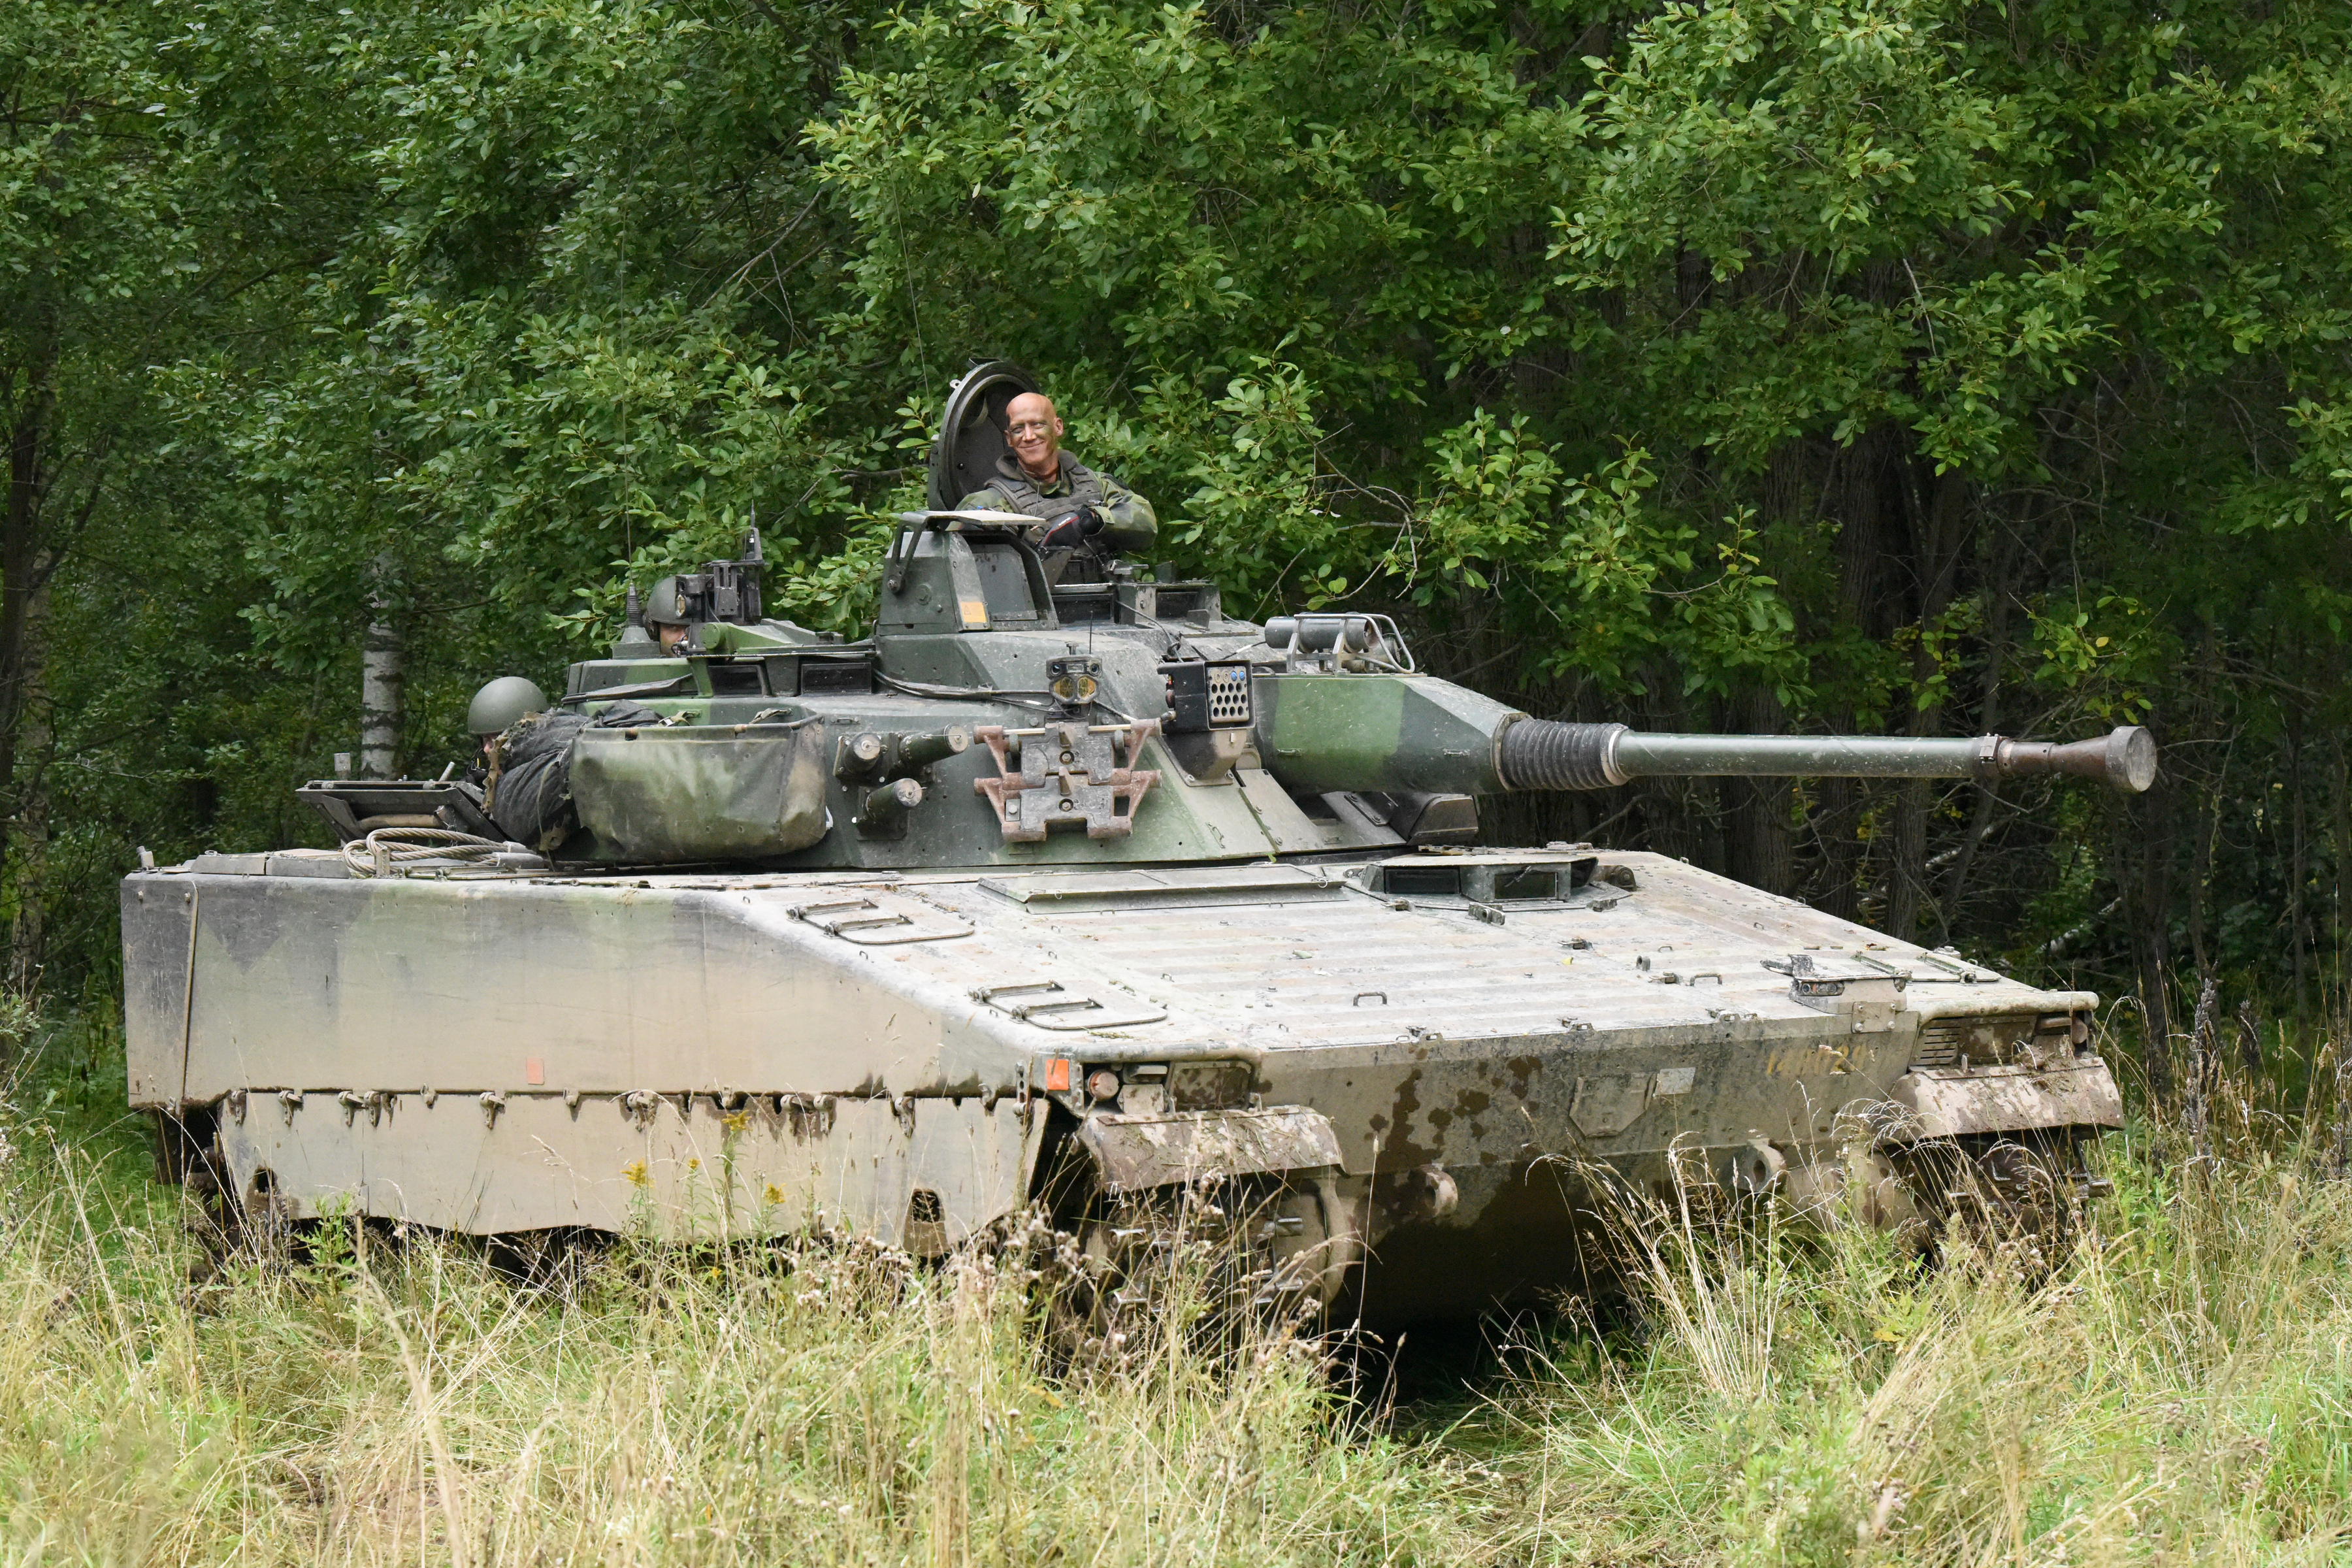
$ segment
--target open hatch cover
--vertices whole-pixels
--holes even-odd
[[[1036,382],[1024,369],[1006,360],[976,363],[950,389],[929,464],[929,505],[935,510],[951,510],[962,497],[985,487],[997,477],[997,462],[1008,453],[1004,432],[1006,406],[1014,396],[1039,391]]]

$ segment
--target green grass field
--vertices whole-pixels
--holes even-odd
[[[1804,1240],[1768,1226],[1714,1236],[1661,1218],[1642,1236],[1646,1279],[1601,1329],[1574,1310],[1486,1326],[1484,1352],[1416,1353],[1352,1392],[1299,1348],[1268,1344],[1231,1367],[1167,1350],[1131,1375],[1060,1381],[1041,1375],[1024,1288],[982,1264],[930,1269],[855,1246],[746,1255],[616,1247],[564,1293],[519,1289],[467,1247],[328,1226],[301,1262],[245,1260],[194,1286],[180,1194],[150,1181],[142,1131],[110,1108],[107,1029],[60,1033],[14,1093],[0,1167],[0,1548],[9,1563],[2303,1563],[2352,1558],[2352,1189],[2277,1123],[2239,1115],[2220,1158],[2196,1164],[2177,1142],[2115,1139],[2093,1234],[2036,1289],[1998,1249],[1921,1272],[1874,1234]]]

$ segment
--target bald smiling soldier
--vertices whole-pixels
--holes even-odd
[[[1090,469],[1059,447],[1065,426],[1050,398],[1034,393],[1016,395],[1006,406],[1006,436],[1010,452],[997,463],[997,474],[989,486],[961,498],[958,509],[1020,511],[1041,520],[1028,532],[1044,554],[1049,582],[1103,582],[1106,568],[1116,553],[1148,551],[1156,534],[1156,517],[1149,502],[1108,474]]]

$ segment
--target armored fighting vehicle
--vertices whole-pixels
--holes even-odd
[[[1028,380],[1001,362],[977,367],[952,388],[932,459],[930,510],[904,515],[882,566],[872,635],[846,642],[764,615],[757,547],[664,585],[691,637],[667,650],[633,618],[610,657],[572,665],[560,699],[506,735],[486,791],[457,782],[324,780],[303,785],[342,847],[203,856],[121,883],[131,1100],[161,1117],[170,1163],[247,1215],[361,1214],[488,1237],[639,1229],[676,1237],[751,1237],[824,1226],[933,1256],[995,1233],[1040,1199],[1104,1268],[1157,1243],[1154,1226],[1194,1207],[1247,1215],[1256,1281],[1378,1321],[1454,1312],[1583,1279],[1592,1173],[1661,1190],[1677,1181],[1899,1225],[1931,1217],[1953,1164],[1976,1163],[2006,1190],[2063,1191],[2121,1104],[2092,1034],[2093,994],[2035,987],[1660,856],[1590,844],[1478,845],[1477,801],[1507,791],[1599,789],[1644,776],[1750,774],[2000,779],[2056,772],[2143,790],[2156,761],[2142,730],[2078,742],[1660,734],[1541,720],[1417,669],[1398,627],[1370,614],[1235,619],[1213,584],[1118,565],[1103,581],[1057,585],[1013,516],[953,510],[1003,453],[1002,407]]]

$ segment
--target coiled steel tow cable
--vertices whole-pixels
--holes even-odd
[[[445,828],[400,826],[374,829],[362,839],[344,842],[341,852],[352,877],[367,878],[388,875],[403,868],[431,862],[445,866],[490,866],[499,851],[524,851],[524,847]]]

